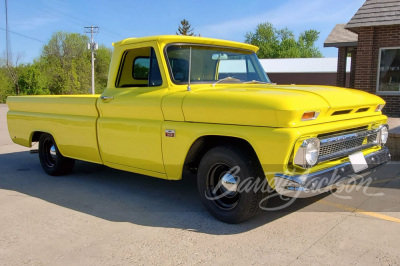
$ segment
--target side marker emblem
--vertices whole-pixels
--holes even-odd
[[[175,130],[171,130],[167,129],[165,131],[165,136],[168,137],[175,137]]]

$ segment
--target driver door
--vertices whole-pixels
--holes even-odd
[[[161,128],[164,120],[161,108],[161,100],[168,89],[162,79],[159,64],[159,56],[151,45],[128,50],[123,54],[117,79],[114,88],[107,89],[103,94],[97,106],[100,113],[98,123],[98,139],[101,156],[104,164],[114,168],[161,177],[165,177],[161,146]]]

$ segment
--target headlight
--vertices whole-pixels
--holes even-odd
[[[308,140],[306,148],[306,161],[308,165],[312,166],[316,164],[318,160],[319,148],[319,143],[320,145],[319,139],[313,138],[315,139],[312,139]]]
[[[386,143],[388,139],[389,132],[388,131],[388,126],[386,125],[381,125],[379,129],[379,132],[377,136],[377,142],[381,145],[387,144]]]
[[[315,165],[318,161],[320,142],[318,138],[311,138],[303,141],[302,145],[299,148],[295,156],[294,161],[295,164],[303,168],[309,168]]]

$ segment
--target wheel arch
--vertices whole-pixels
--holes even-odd
[[[242,148],[248,150],[254,157],[261,166],[256,152],[252,145],[246,140],[242,138],[229,136],[213,135],[203,135],[205,136],[198,137],[192,144],[186,156],[183,167],[183,171],[188,170],[192,172],[192,173],[196,173],[201,160],[206,153],[206,152],[215,147],[220,146],[234,146]]]
[[[30,141],[29,139],[29,144],[32,145],[32,142],[38,142],[40,138],[41,135],[49,132],[39,131],[33,131],[31,134]]]
[[[51,131],[45,130],[36,130],[31,133],[29,141],[29,144],[32,148],[32,143],[35,142],[39,142],[40,138],[42,134],[50,134],[54,139],[57,144],[57,140],[55,136]],[[57,145],[58,149],[60,149],[59,145]]]

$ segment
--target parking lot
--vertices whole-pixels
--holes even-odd
[[[265,211],[250,221],[236,225],[224,224],[211,217],[202,205],[197,194],[195,176],[188,175],[181,181],[168,181],[120,171],[94,164],[78,162],[72,174],[61,177],[50,177],[41,168],[37,154],[30,154],[29,149],[13,144],[8,135],[6,121],[7,105],[0,105],[0,265],[134,265],[163,264],[167,265],[188,264],[233,264],[237,265],[266,264],[296,265],[313,264],[336,265],[349,264],[356,265],[400,265],[400,162],[394,162],[365,177],[373,182],[367,184],[349,185],[342,190],[312,198],[295,200],[288,208],[272,211]],[[283,200],[276,197],[269,202],[271,207],[284,204]]]

